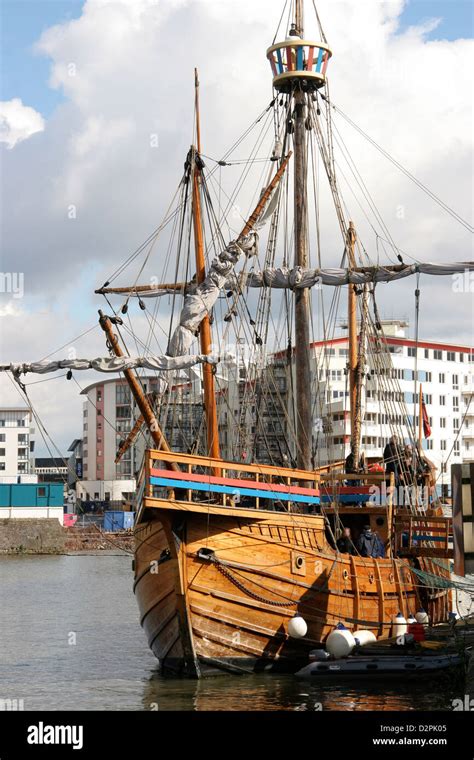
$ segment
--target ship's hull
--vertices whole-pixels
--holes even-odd
[[[136,527],[135,589],[140,611],[140,618],[151,648],[164,671],[198,677],[217,672],[249,672],[261,670],[295,671],[307,662],[309,651],[323,644],[330,631],[340,622],[352,629],[370,629],[378,638],[392,635],[390,623],[399,610],[406,616],[425,605],[434,624],[446,619],[449,611],[449,592],[433,590],[432,598],[420,598],[419,580],[411,571],[409,561],[366,558],[337,554],[326,541],[324,518],[320,516],[244,510],[241,516],[224,508],[211,516],[200,512],[146,509],[146,518]],[[303,639],[290,638],[287,626],[296,612],[303,616],[308,629]],[[424,558],[422,569],[441,574],[441,569]]]

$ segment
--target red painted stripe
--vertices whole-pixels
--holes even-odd
[[[272,70],[274,76],[277,76],[277,71],[276,64],[274,58],[273,53],[272,53],[269,58]]]
[[[293,71],[294,67],[293,68],[292,53],[293,52],[291,47],[287,47],[286,49],[287,57],[287,71]]]
[[[449,344],[420,341],[416,344],[415,340],[401,338],[387,337],[386,342],[390,345],[400,345],[413,347],[417,345],[421,348],[428,348],[444,350],[452,350],[468,354],[474,352],[474,348],[466,346],[462,346]],[[331,346],[339,344],[348,344],[348,339],[344,337],[323,341],[315,341],[310,344],[310,348],[314,348],[327,346]],[[286,357],[287,351],[281,351],[271,355],[276,358]]]
[[[312,71],[313,64],[314,60],[314,48],[315,47],[311,46],[309,48],[309,52],[307,64],[307,69],[308,71]]]
[[[327,51],[323,59],[323,63],[322,72],[323,76],[325,75],[329,59],[329,54]]]
[[[179,479],[196,482],[239,487],[244,488],[255,488],[259,490],[265,490],[284,493],[289,493],[314,496],[319,496],[319,489],[304,488],[297,486],[287,486],[287,485],[259,482],[253,480],[233,479],[201,474],[177,472],[152,468],[150,471],[151,476],[164,478],[164,477],[175,480]]]

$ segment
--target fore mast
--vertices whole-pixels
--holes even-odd
[[[293,135],[294,157],[294,189],[295,267],[309,267],[306,129],[308,113],[307,102],[314,92],[325,84],[327,63],[332,53],[326,43],[304,40],[303,0],[296,0],[294,22],[286,40],[272,45],[267,51],[273,74],[273,86],[279,92],[289,94],[292,105],[292,115],[290,119],[294,127]],[[295,291],[295,345],[296,393],[297,468],[308,470],[312,469],[312,416],[310,358],[310,312],[309,289],[303,288]]]

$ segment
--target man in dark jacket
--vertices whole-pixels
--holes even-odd
[[[373,532],[370,527],[370,525],[365,525],[361,534],[357,542],[357,549],[362,557],[384,558],[385,552],[383,544],[377,533]]]
[[[347,553],[351,555],[355,555],[355,548],[351,536],[351,532],[350,528],[346,527],[343,529],[343,533],[336,542],[337,548],[341,553]]]

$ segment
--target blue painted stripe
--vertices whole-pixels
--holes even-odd
[[[283,63],[280,49],[277,49],[276,53],[277,55],[278,72],[279,74],[283,73]]]
[[[412,534],[412,540],[427,541],[435,541],[444,542],[445,540],[445,536],[438,536],[424,535],[422,534],[418,535],[414,534],[413,536]]]
[[[316,71],[316,72],[320,72],[321,70],[322,63],[325,50],[322,48],[320,48],[319,51],[319,55],[317,60]]]
[[[363,503],[368,502],[373,503],[378,505],[380,503],[378,499],[375,503],[369,494],[339,494],[335,493],[334,495],[330,495],[322,494],[321,499],[322,503],[329,503],[333,501],[336,501],[341,503],[354,502],[354,501]]]
[[[303,69],[303,48],[298,46],[297,51],[297,70],[302,71]]]
[[[206,483],[199,483],[194,481],[176,480],[165,478],[159,478],[151,476],[150,481],[152,485],[189,490],[193,490],[234,495],[239,494],[243,496],[249,496],[269,499],[316,504],[320,503],[319,497],[304,496],[299,494],[290,494],[279,492],[268,491],[246,488],[241,488],[224,486]]]

